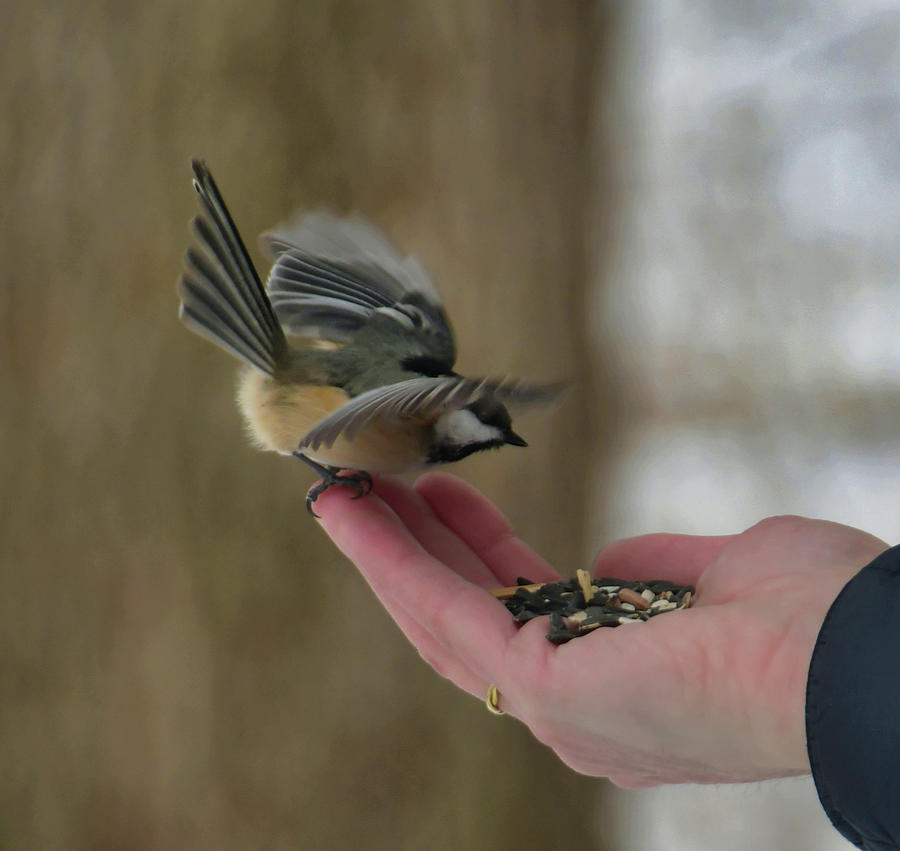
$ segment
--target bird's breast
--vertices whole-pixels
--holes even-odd
[[[313,426],[351,399],[345,391],[331,386],[309,385],[280,382],[254,370],[249,370],[242,376],[238,390],[238,402],[253,441],[259,448],[290,454]],[[305,455],[320,463],[346,469],[355,469],[375,473],[401,472],[423,466],[427,456],[431,426],[425,423],[375,420],[351,441],[340,438],[330,447],[320,446],[317,450],[303,449]]]

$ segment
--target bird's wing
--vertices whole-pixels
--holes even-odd
[[[261,237],[261,247],[274,263],[268,277],[267,288],[278,317],[287,333],[347,343],[377,314],[395,321],[397,334],[411,337],[410,355],[430,356],[449,372],[456,355],[453,334],[434,285],[420,263],[413,257],[403,258],[379,231],[360,217],[340,219],[323,210],[300,215]]]
[[[558,395],[562,388],[561,384],[527,384],[520,382],[485,379],[471,379],[457,376],[415,378],[371,390],[357,396],[315,425],[300,441],[299,448],[308,447],[314,450],[322,446],[331,447],[340,436],[351,441],[365,428],[375,420],[433,419],[448,411],[460,409],[485,396],[494,397],[503,404],[516,405],[527,405],[550,401]]]

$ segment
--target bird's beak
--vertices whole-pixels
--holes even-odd
[[[509,430],[504,434],[505,443],[511,445],[523,447],[527,447],[528,445],[524,439],[511,430]]]

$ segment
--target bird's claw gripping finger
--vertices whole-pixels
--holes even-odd
[[[358,499],[372,491],[372,477],[367,473],[362,471],[343,474],[326,469],[322,472],[323,480],[309,489],[306,498],[306,508],[313,517],[319,517],[313,509],[313,505],[321,494],[331,487],[337,485],[355,488],[353,499]]]

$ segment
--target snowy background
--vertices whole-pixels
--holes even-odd
[[[613,362],[624,394],[613,470],[596,487],[614,495],[604,516],[594,519],[615,537],[664,530],[713,534],[740,531],[768,514],[792,513],[825,518],[864,528],[893,544],[900,540],[900,239],[900,4],[880,2],[666,2],[629,3],[616,90],[600,114],[617,116],[625,205],[615,258],[598,257],[594,333],[600,362]],[[616,825],[614,848],[671,851],[706,849],[838,849],[851,847],[828,824],[809,778],[734,786],[684,787],[611,794],[598,820],[598,837]]]

